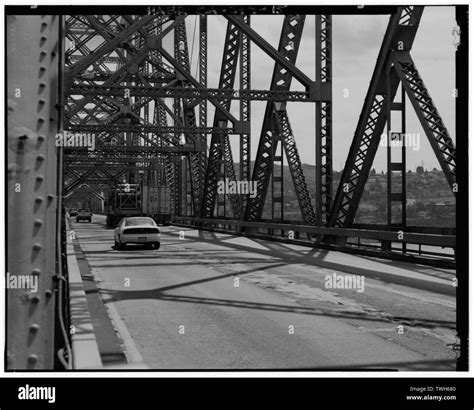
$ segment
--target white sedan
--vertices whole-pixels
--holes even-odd
[[[114,235],[115,249],[120,249],[129,244],[141,244],[148,248],[160,249],[160,231],[157,225],[153,219],[148,217],[126,217],[121,220],[115,229]]]

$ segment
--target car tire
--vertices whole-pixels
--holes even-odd
[[[156,242],[152,244],[152,247],[157,250],[160,249],[160,242]]]

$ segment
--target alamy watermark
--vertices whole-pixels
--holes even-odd
[[[325,275],[325,289],[356,289],[358,293],[364,292],[365,288],[365,277],[362,275],[350,275],[333,273],[332,275]]]
[[[8,271],[6,274],[6,289],[26,289],[31,291],[35,293],[38,292],[38,275],[20,275],[10,274]]]
[[[390,147],[401,147],[403,146],[411,148],[415,151],[418,151],[420,148],[420,133],[402,133],[390,132],[390,139],[387,134],[383,133],[381,137],[380,144],[383,147],[388,147],[390,143]]]
[[[224,180],[218,181],[217,192],[219,194],[231,194],[246,195],[250,195],[250,198],[255,198],[257,194],[257,181],[249,181],[245,180],[241,181],[233,181],[226,178]]]
[[[95,134],[87,133],[69,133],[68,131],[64,131],[64,133],[59,133],[55,135],[56,141],[56,146],[69,147],[85,147],[89,149],[87,150],[93,151],[95,148]]]

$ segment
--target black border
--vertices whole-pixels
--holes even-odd
[[[461,43],[456,53],[456,87],[458,91],[458,97],[456,101],[456,146],[462,146],[457,155],[457,168],[459,169],[457,181],[459,188],[456,202],[457,262],[456,267],[458,282],[457,294],[456,325],[461,344],[460,349],[460,355],[457,361],[457,371],[468,371],[469,301],[468,259],[469,252],[468,223],[469,219],[468,210],[468,107],[468,5],[448,5],[456,8],[456,19],[461,29]],[[394,12],[397,6],[365,6],[361,8],[357,6],[235,6],[178,6],[158,5],[154,6],[153,13],[174,14],[195,14],[204,12],[209,15],[222,13],[233,14],[249,13],[256,14],[365,14],[390,14]],[[102,5],[94,6],[39,6],[35,8],[28,6],[4,6],[5,40],[7,27],[6,20],[8,15],[69,14],[107,14],[112,7],[115,14],[146,14],[151,10],[146,6],[122,6]],[[5,243],[8,244],[7,222],[8,218],[7,206],[5,206]],[[8,198],[8,175],[5,171],[4,188],[5,198]],[[218,372],[241,371],[249,371],[268,372],[268,369],[252,370],[222,370]],[[5,152],[4,157],[6,165],[8,163],[7,154],[8,142],[6,137],[4,143]],[[166,372],[171,370],[141,370],[133,370],[133,372]],[[207,370],[181,370],[177,372],[202,372]],[[8,107],[5,103],[5,120],[8,118]],[[4,134],[8,136],[7,121],[5,121]],[[50,372],[50,370],[33,370],[34,373]],[[285,373],[303,370],[284,369]],[[4,73],[5,86],[7,83],[7,69]],[[7,62],[7,50],[4,46],[4,57]],[[33,372],[30,370],[16,370],[16,372]],[[8,98],[6,85],[4,100]],[[4,358],[6,367],[6,348],[5,344]],[[7,306],[7,297],[5,297],[5,313]],[[7,252],[5,258],[5,269],[7,265]],[[101,373],[105,370],[97,370],[93,372]],[[5,368],[6,373],[14,372]],[[337,371],[337,369],[327,369],[327,371]],[[324,370],[316,369],[318,373]],[[5,339],[8,334],[5,330]],[[122,369],[114,372],[123,372]],[[434,7],[442,5],[430,5]]]

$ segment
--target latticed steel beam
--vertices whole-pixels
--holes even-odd
[[[456,180],[456,151],[455,146],[440,116],[432,99],[429,94],[413,61],[410,55],[407,51],[395,51],[393,54],[393,61],[395,69],[400,78],[402,83],[419,119],[428,139],[437,158],[448,182],[454,194],[458,191],[454,187]]]
[[[316,225],[322,225],[328,223],[331,208],[332,198],[333,165],[332,156],[332,17],[329,15],[316,15],[316,36],[315,40],[316,48],[316,81],[321,89],[323,89],[322,98],[316,101],[316,162]]]
[[[288,164],[299,204],[304,222],[310,225],[314,225],[316,221],[315,215],[311,199],[301,164],[301,161],[296,146],[296,142],[293,135],[286,110],[287,109],[275,110],[275,120],[278,133],[280,134],[282,143],[288,160]]]
[[[188,156],[188,161],[190,176],[190,180],[193,206],[196,211],[200,209],[201,205],[202,190],[205,165],[205,155],[201,152],[199,153],[190,153]],[[175,58],[180,63],[182,68],[190,75],[191,71],[189,57],[188,46],[185,22],[178,25],[175,31]],[[182,98],[182,104],[185,127],[196,127],[197,124],[194,105],[187,99]],[[195,135],[184,133],[188,142],[195,141],[200,148],[201,146],[203,151],[206,151],[205,140],[202,133]],[[183,80],[182,85],[183,88],[188,86],[188,82]],[[183,180],[187,182],[185,174]],[[181,101],[176,99],[175,101]]]
[[[214,89],[202,87],[198,88],[166,87],[145,86],[141,85],[127,87],[130,91],[130,95],[138,97],[169,98],[184,98],[194,100],[204,100],[211,97],[217,100],[232,100],[277,101],[312,102],[309,92],[299,91],[291,91],[243,89]],[[124,91],[124,86],[112,85],[107,86],[99,85],[77,84],[70,87],[67,91],[67,95],[97,95],[122,96]]]
[[[261,36],[247,24],[244,21],[241,17],[232,15],[226,15],[225,17],[235,25],[266,53],[271,57],[280,65],[284,68],[296,79],[303,85],[306,87],[307,91],[314,85],[313,81],[295,65],[296,61],[290,61],[282,56],[281,51],[274,48]]]
[[[158,45],[157,46],[160,52],[166,60],[170,62],[177,71],[195,88],[200,88],[199,81],[194,78],[186,69],[181,66],[179,62],[174,59],[162,46]],[[217,99],[213,97],[208,97],[209,102],[215,106],[217,110],[221,112],[227,120],[228,120],[234,125],[239,121],[231,114],[228,110],[224,108],[224,104]]]
[[[152,21],[155,17],[151,15],[147,15],[136,19],[133,23],[118,33],[112,38],[107,41],[91,54],[81,59],[66,72],[65,81],[67,83],[71,81],[73,77],[77,75],[99,59],[111,52],[141,27],[145,26]],[[172,23],[162,34],[163,38],[173,27]]]
[[[75,132],[92,133],[110,132],[119,133],[127,132],[146,133],[155,133],[159,134],[164,133],[171,133],[200,134],[204,133],[209,134],[213,133],[224,134],[229,134],[234,133],[232,129],[215,127],[205,127],[205,128],[189,126],[170,126],[164,127],[160,126],[137,124],[132,125],[118,124],[71,124],[66,127],[66,130]]]
[[[377,60],[369,88],[345,165],[334,201],[328,225],[336,227],[351,227],[375,156],[386,121],[386,75],[390,72],[390,97],[394,98],[400,81],[394,69],[390,69],[391,63],[391,51],[401,46],[408,51],[411,47],[422,15],[423,7],[408,6],[399,8],[396,14],[391,16]]]
[[[260,140],[253,171],[253,181],[257,182],[257,196],[248,199],[245,216],[246,221],[256,221],[261,218],[268,189],[269,182],[273,171],[273,163],[276,147],[274,140],[274,132],[282,132],[280,137],[287,153],[290,152],[288,159],[290,170],[297,194],[303,219],[308,223],[312,224],[316,222],[314,211],[312,207],[310,196],[305,180],[293,135],[287,117],[285,104],[269,102],[266,108]],[[295,63],[301,39],[305,16],[295,15],[287,15],[284,20],[278,49],[280,56],[278,60],[282,59],[292,64]],[[271,83],[271,90],[289,90],[293,76],[285,67],[276,62]],[[275,118],[281,121],[276,130],[274,126]]]
[[[251,58],[250,39],[245,34],[240,33],[241,37],[240,64],[240,93],[243,94],[249,93],[251,88]],[[240,179],[242,181],[249,180],[251,171],[250,167],[251,149],[250,143],[251,139],[251,128],[249,125],[248,129],[248,133],[240,135],[240,163],[239,167]],[[250,103],[251,97],[247,98],[242,98],[240,101],[240,120],[243,124],[245,122],[251,125],[251,110]],[[243,21],[250,26],[251,21],[249,15],[243,16]],[[243,195],[241,198],[241,209],[244,209],[246,202]],[[244,212],[241,212],[241,216],[244,217]]]
[[[195,148],[193,144],[186,144],[182,146],[143,146],[136,144],[138,145],[112,145],[95,147],[94,151],[94,155],[111,154],[123,152],[128,153],[141,153],[145,154],[148,153],[152,154],[159,153],[173,153],[183,155],[193,152],[202,152]],[[71,153],[82,153],[86,155],[90,154],[91,151],[85,147],[69,147],[65,150],[67,154]],[[137,161],[141,159],[137,157]]]
[[[202,88],[207,89],[207,76],[208,54],[208,44],[207,15],[200,15],[199,18],[199,83]],[[199,108],[199,127],[207,127],[207,101],[206,97],[200,97]],[[204,133],[200,135],[205,146],[207,147],[207,135]],[[207,162],[207,148],[203,160],[203,170],[205,170],[205,166]]]
[[[201,212],[201,217],[213,217],[217,195],[217,185],[219,177],[219,169],[222,159],[224,159],[226,175],[229,179],[235,181],[235,173],[230,144],[228,136],[220,133],[212,133],[209,151]],[[227,26],[221,70],[219,82],[219,89],[228,89],[233,87],[236,74],[239,50],[240,46],[240,35],[238,30],[230,21]],[[214,128],[221,128],[226,124],[227,120],[221,111],[216,110],[213,124]],[[237,195],[233,194],[228,196],[230,197],[235,218],[240,217],[240,202]],[[227,99],[221,103],[226,110],[230,110],[231,100]]]

